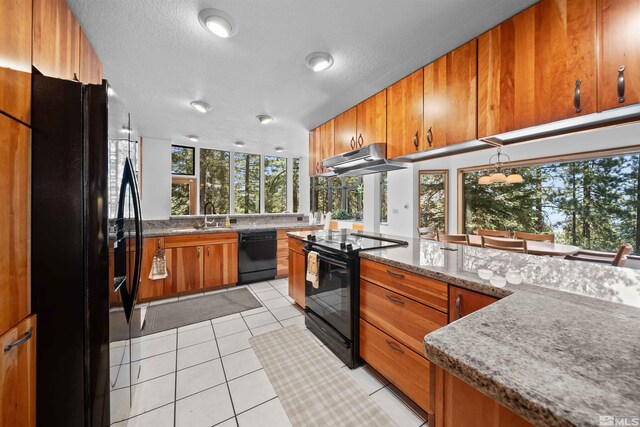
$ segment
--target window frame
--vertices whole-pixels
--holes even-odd
[[[331,207],[334,192],[338,192],[341,198],[339,209],[348,211],[348,202],[347,198],[349,190],[356,190],[361,185],[365,185],[362,176],[357,176],[358,181],[358,185],[347,185],[346,180],[349,177],[343,176],[337,176],[340,180],[340,185],[339,187],[331,185],[331,178],[336,178],[336,176],[324,177],[318,177],[314,176],[310,178],[310,193],[311,198],[310,209],[314,213],[318,207],[314,205],[315,201],[314,193],[316,188],[327,188],[327,206]],[[318,186],[316,183],[318,178],[327,178],[327,186]],[[364,200],[362,200],[362,210],[364,210]],[[351,219],[355,221],[355,218]]]
[[[196,176],[196,148],[195,146],[191,146],[175,144],[171,144],[172,153],[170,154],[173,154],[173,147],[175,147],[189,149],[193,152],[191,168],[193,172],[192,174],[178,173],[174,173],[173,170],[173,161],[171,161],[171,175],[174,176]]]
[[[197,198],[196,194],[197,184],[197,179],[194,177],[172,177],[171,185],[178,184],[189,184],[189,215],[196,215],[197,207]],[[182,217],[187,215],[177,215],[171,214],[171,216],[178,216]]]
[[[444,228],[443,233],[448,234],[449,227],[448,225],[449,217],[448,213],[449,209],[449,178],[448,173],[450,172],[446,169],[440,169],[436,170],[419,170],[418,176],[417,189],[417,207],[418,223],[418,227],[420,227],[421,206],[420,199],[420,195],[421,175],[444,175],[444,182],[445,186],[444,190],[445,194],[444,205]]]

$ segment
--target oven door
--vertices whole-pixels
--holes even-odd
[[[311,282],[305,280],[305,300],[307,308],[343,335],[346,339],[353,340],[352,326],[353,278],[354,271],[349,260],[312,248],[318,255],[319,279],[317,288],[313,287]],[[309,254],[306,248],[304,253]]]

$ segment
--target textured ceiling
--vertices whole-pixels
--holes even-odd
[[[132,120],[142,135],[186,143],[185,134],[198,134],[205,145],[231,149],[233,141],[244,140],[247,151],[273,153],[274,146],[284,146],[290,155],[302,155],[307,153],[307,131],[532,4],[533,0],[200,0],[68,0],[104,65],[104,74],[132,114]],[[236,20],[239,30],[234,38],[221,39],[204,30],[197,19],[198,11],[210,7],[223,10]],[[305,66],[304,58],[313,51],[327,51],[335,57],[334,67],[315,74]],[[191,100],[204,100],[214,107],[207,115],[200,114],[189,106]],[[260,126],[255,116],[262,113],[271,115],[276,119],[268,126]]]

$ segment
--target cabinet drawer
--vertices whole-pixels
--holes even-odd
[[[424,410],[429,410],[429,402],[430,364],[427,360],[399,342],[360,318],[360,354],[363,359],[395,385]]]
[[[365,259],[360,259],[360,277],[370,282],[388,289],[392,291],[415,300],[446,313],[448,310],[448,285],[441,281],[418,275],[402,270]]]
[[[303,249],[305,245],[305,243],[301,240],[294,238],[289,237],[289,249],[304,255]]]
[[[419,303],[389,290],[362,280],[360,280],[360,317],[401,342],[419,354],[423,354],[423,340],[425,335],[447,324],[448,319],[446,314]]]
[[[237,233],[233,232],[231,233],[196,234],[190,235],[174,235],[165,237],[165,248],[195,246],[199,246],[211,244],[233,243],[238,241],[238,237]]]

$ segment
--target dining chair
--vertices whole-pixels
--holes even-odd
[[[335,230],[339,229],[339,225],[338,221],[335,221],[331,220],[329,226],[329,230]]]
[[[353,223],[352,226],[352,230],[363,231],[364,231],[364,226],[363,224],[359,224]]]
[[[469,245],[469,239],[468,235],[464,234],[446,234],[438,232],[436,234],[436,240],[440,242],[454,243],[459,244],[465,245]]]
[[[526,253],[528,252],[526,240],[513,239],[497,238],[485,236],[482,236],[482,247],[487,248],[503,250],[522,253]]]
[[[482,236],[499,237],[506,238],[510,238],[510,231],[506,230],[495,230],[481,229],[477,229],[476,232],[477,235]]]
[[[633,250],[632,246],[628,244],[622,244],[616,253],[603,252],[599,251],[583,250],[578,251],[575,255],[567,255],[564,259],[578,261],[583,261],[606,264],[617,266],[623,266],[628,256]]]
[[[418,227],[417,229],[419,238],[427,240],[436,240],[437,236],[437,232],[434,227]]]
[[[527,240],[547,242],[554,243],[555,239],[554,234],[540,234],[515,231],[514,234],[514,239],[518,239]]]

